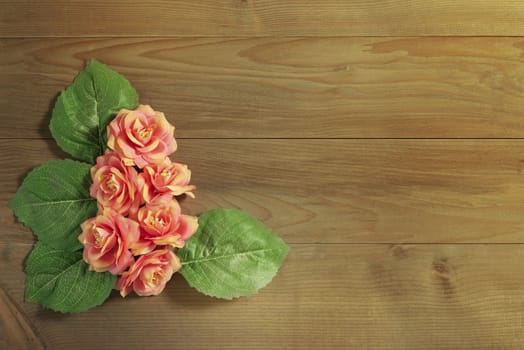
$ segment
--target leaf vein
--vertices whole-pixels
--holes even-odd
[[[213,257],[209,257],[196,259],[187,261],[180,263],[183,265],[187,265],[204,262],[235,257],[248,255],[277,250],[273,248],[268,248],[270,249],[259,249],[251,251],[241,252]]]

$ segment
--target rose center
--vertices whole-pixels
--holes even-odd
[[[167,221],[162,218],[155,217],[151,217],[149,221],[149,225],[159,228],[163,228],[167,225]]]
[[[112,192],[113,192],[117,191],[118,187],[118,186],[116,182],[113,174],[112,174],[108,176],[106,182],[106,187]]]
[[[160,175],[165,178],[170,176],[171,174],[171,173],[168,169],[164,169],[161,173]]]
[[[95,230],[94,234],[95,242],[95,246],[98,248],[102,247],[103,237],[98,230]]]
[[[154,273],[153,274],[151,278],[150,283],[155,286],[159,284],[160,283],[162,279],[162,275],[161,272],[158,271]]]
[[[138,132],[139,137],[143,140],[151,137],[153,131],[152,128],[143,128],[145,129],[140,129]]]

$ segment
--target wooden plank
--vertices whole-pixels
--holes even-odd
[[[186,199],[183,204],[189,213],[196,214],[215,207],[236,207],[247,211],[267,224],[291,243],[425,242],[429,243],[472,242],[524,242],[524,225],[522,219],[524,208],[524,141],[505,141],[369,140],[179,140],[179,149],[174,158],[191,166],[194,183],[199,187],[196,200]],[[47,160],[67,156],[56,149],[53,141],[33,140],[0,140],[0,200],[1,226],[9,228],[6,233],[11,241],[26,242],[31,240],[30,232],[15,222],[10,210],[6,208],[6,203],[29,170]]]
[[[412,1],[388,0],[379,2],[331,0],[315,1],[289,0],[285,2],[274,0],[204,0],[196,2],[155,0],[146,2],[134,0],[114,0],[110,1],[94,0],[87,2],[79,0],[32,1],[28,0],[2,0],[0,18],[0,36],[7,37],[34,36],[187,36],[227,36],[308,35],[313,36],[328,35],[382,36],[396,35],[520,35],[524,33],[521,24],[524,20],[524,6],[520,1],[506,0],[493,1],[443,0],[434,1],[416,0]]]
[[[520,263],[524,257],[524,245],[293,245],[290,254],[278,276],[256,296],[227,301],[205,297],[188,286],[178,274],[161,296],[148,298],[129,297],[123,301],[115,292],[105,304],[86,313],[65,315],[44,310],[37,306],[23,302],[24,277],[21,265],[30,248],[28,244],[1,243],[0,248],[1,255],[0,274],[3,288],[31,322],[48,349],[104,349],[110,344],[113,349],[167,349],[174,344],[180,349],[208,349],[211,343],[215,349],[354,349],[428,350],[517,349],[524,347],[523,289],[524,273]]]
[[[34,350],[43,350],[45,349],[41,341],[32,328],[30,322],[23,314],[15,304],[13,300],[4,291],[0,286],[0,344],[3,349]]]
[[[137,88],[142,101],[164,111],[177,126],[178,137],[203,138],[257,137],[268,138],[491,138],[524,137],[524,86],[520,78],[524,73],[524,40],[520,38],[212,38],[159,39],[123,38],[119,39],[54,39],[0,40],[0,137],[48,137],[49,114],[57,94],[72,81],[78,70],[92,57],[96,57],[126,75]]]

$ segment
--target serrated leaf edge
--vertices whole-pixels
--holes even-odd
[[[47,282],[40,288],[37,291],[37,292],[30,296],[26,295],[26,300],[32,302],[34,302],[36,297],[42,289],[50,284],[50,283],[55,282],[61,276],[72,268],[76,266],[79,262],[83,262],[81,256],[80,259],[75,262],[65,269],[63,270],[52,278]],[[34,275],[29,275],[26,271],[26,277],[33,276]]]
[[[39,165],[31,170],[25,177],[21,184],[18,188],[14,196],[10,199],[7,206],[15,212],[15,208],[25,207],[26,205],[13,206],[13,202],[14,202],[17,196],[19,191],[27,182],[29,177],[33,175],[38,170],[42,167],[51,163],[60,163],[64,162],[69,163],[76,163],[88,166],[93,166],[91,164],[81,161],[69,159],[57,159],[53,160],[49,160]],[[70,200],[73,201],[95,201],[95,198],[85,198],[80,200]],[[23,221],[17,216],[18,220],[23,223]],[[59,201],[51,203],[61,203]],[[66,200],[61,202],[67,202]]]
[[[111,288],[105,297],[99,302],[90,306],[90,307],[77,310],[72,307],[71,310],[66,310],[58,308],[54,308],[41,301],[35,300],[35,298],[38,294],[44,287],[49,285],[49,283],[54,282],[61,276],[72,268],[79,264],[85,263],[80,255],[78,260],[59,273],[55,276],[49,281],[44,284],[38,291],[31,296],[28,296],[27,291],[29,285],[27,280],[34,275],[26,273],[26,284],[25,299],[26,301],[36,303],[43,306],[48,309],[65,314],[82,312],[95,307],[103,304],[107,299],[111,292]],[[36,246],[36,243],[31,250],[30,257],[33,252]],[[68,252],[68,254],[72,254],[79,251],[79,250],[73,252]],[[55,251],[60,251],[62,250],[51,248]],[[70,295],[71,290],[69,290],[67,295]],[[47,253],[43,256],[51,254],[52,253]],[[27,268],[27,261],[26,266],[24,270],[28,269]],[[87,278],[91,279],[91,275]],[[39,243],[44,245],[44,243]],[[85,296],[85,290],[84,293]],[[78,300],[81,301],[81,299]]]

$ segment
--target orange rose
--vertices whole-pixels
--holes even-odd
[[[157,295],[161,293],[165,287],[166,283],[170,280],[174,272],[178,271],[181,266],[179,259],[172,251],[167,248],[162,248],[141,256],[133,264],[128,271],[124,272],[118,281],[116,288],[120,290],[120,294],[124,297],[134,290],[138,295],[143,296]]]
[[[107,132],[108,136],[108,147],[120,154],[125,164],[129,166],[135,165],[141,168],[150,163],[157,164],[162,163],[166,157],[175,151],[177,146],[174,136],[174,126],[168,123],[163,113],[154,111],[149,105],[141,105],[135,110],[122,109],[115,118],[108,126]]]
[[[136,255],[143,254],[152,250],[158,245],[168,245],[180,248],[184,246],[186,240],[190,238],[196,231],[198,227],[198,218],[186,215],[181,215],[181,210],[176,200],[172,200],[166,203],[164,202],[148,204],[139,210],[136,219],[140,226],[140,237],[139,242],[132,247],[133,253]]]
[[[196,186],[189,184],[191,176],[191,172],[186,165],[178,163],[173,163],[167,158],[163,163],[156,165],[147,165],[143,168],[143,172],[139,175],[142,179],[143,186],[141,190],[144,200],[148,203],[161,200],[165,201],[171,199],[172,196],[178,196],[184,194],[184,193],[193,198],[195,197],[191,191],[196,190]]]
[[[132,214],[136,213],[140,205],[143,201],[140,191],[139,179],[137,171],[132,167],[125,166],[117,153],[113,152],[109,152],[104,155],[97,157],[96,164],[91,170],[91,175],[93,182],[90,188],[90,195],[97,199],[99,209],[110,208],[123,215]]]
[[[90,219],[81,224],[82,232],[79,238],[80,242],[84,245],[83,257],[85,262],[90,265],[90,269],[99,272],[109,271],[113,274],[119,274],[126,270],[134,260],[133,256],[129,250],[132,245],[136,243],[139,237],[139,227],[138,223],[121,215],[110,209],[105,209],[103,214]]]

